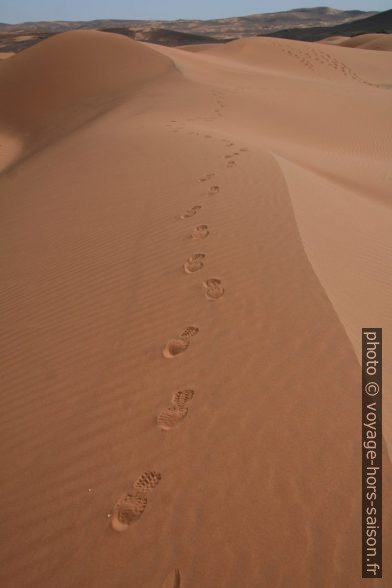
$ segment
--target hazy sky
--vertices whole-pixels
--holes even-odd
[[[304,0],[240,0],[0,0],[0,22],[7,22],[14,23],[26,21],[49,20],[91,20],[99,18],[132,19],[159,19],[198,18],[203,19],[244,15],[253,13],[272,12],[301,7],[312,7],[322,5],[322,1],[315,2]],[[324,4],[338,9],[386,10],[391,8],[391,0],[346,0],[336,1],[332,0]]]

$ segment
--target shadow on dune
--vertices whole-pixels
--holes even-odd
[[[23,143],[22,153],[11,164],[54,141],[111,109],[140,90],[147,83],[174,70],[174,65],[170,59],[135,41],[118,35],[93,31],[71,31],[48,39],[3,63],[0,72],[0,129],[5,135],[16,137]]]

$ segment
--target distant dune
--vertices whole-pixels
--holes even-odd
[[[346,37],[342,36],[330,37],[323,39],[321,43],[337,45],[344,47],[366,49],[384,51],[392,51],[392,34],[370,34],[357,35],[353,37]]]
[[[341,46],[355,48],[367,49],[383,51],[392,51],[392,34],[365,34],[363,35],[359,35],[352,38],[343,40],[340,44]]]
[[[151,28],[138,31],[134,33],[136,40],[168,46],[180,46],[192,44],[207,44],[211,42],[211,37],[196,34],[186,33],[166,29],[156,28]],[[221,39],[217,38],[213,40],[215,43],[231,41],[229,39]]]
[[[392,52],[264,37],[180,48],[140,42],[118,34],[81,30],[56,35],[0,63],[0,251],[0,351],[2,359],[2,384],[0,392],[1,499],[0,586],[8,588],[362,588],[361,569],[361,327],[382,327],[384,351],[383,442],[383,578],[375,580],[377,588],[391,588],[392,516],[392,362],[392,234],[391,121]],[[357,38],[356,43],[385,43],[384,39]]]
[[[12,52],[0,52],[0,61],[7,59],[15,54]]]
[[[205,51],[209,49],[213,49],[219,45],[216,43],[204,43],[202,44],[198,44],[184,45],[180,46],[180,49],[192,52],[196,52]]]
[[[341,45],[342,42],[347,40],[351,38],[347,36],[337,36],[339,35],[335,36],[327,37],[319,41],[321,43],[336,45]]]

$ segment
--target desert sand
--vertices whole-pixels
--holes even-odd
[[[349,39],[351,37],[335,35],[337,36],[333,36],[327,37],[317,42],[324,44],[340,45],[340,44]]]
[[[7,59],[13,56],[15,54],[12,52],[0,52],[0,61]]]
[[[392,51],[392,34],[372,33],[367,34],[357,35],[353,37],[337,36],[329,37],[319,42],[321,43],[337,45],[345,47],[385,51]]]
[[[383,34],[379,33],[377,34],[365,34],[361,35],[351,38],[345,40],[341,45],[347,47],[365,49],[369,49],[383,51],[392,51],[392,34]]]
[[[391,554],[392,418],[390,349],[392,329],[391,130],[392,53],[264,38],[250,38],[198,51],[144,45],[114,34],[75,31],[54,37],[0,63],[2,313],[1,472],[1,584],[10,588],[273,588],[392,586]],[[384,327],[384,579],[361,580],[361,327]]]

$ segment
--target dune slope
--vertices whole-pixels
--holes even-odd
[[[75,128],[117,104],[132,92],[136,92],[147,82],[169,71],[172,67],[171,61],[140,44],[119,35],[89,31],[74,31],[55,36],[2,63],[0,71],[0,132],[19,137],[25,152],[42,145]]]
[[[349,39],[345,40],[341,44],[341,46],[364,49],[368,49],[382,51],[392,51],[392,34],[362,34]]]
[[[58,134],[57,113],[74,100],[42,86],[41,102],[61,105],[54,115],[56,133],[45,149],[37,149],[0,176],[2,257],[1,350],[4,366],[0,400],[1,503],[0,583],[13,588],[94,586],[95,588],[353,588],[392,585],[392,572],[386,555],[383,580],[361,580],[361,422],[360,330],[362,326],[384,327],[384,350],[391,347],[390,88],[392,84],[391,54],[273,39],[250,39],[198,52],[142,46],[121,38],[120,64],[108,86],[98,77],[94,90],[112,107],[66,135]],[[392,401],[384,394],[384,497],[391,494]],[[31,141],[38,140],[49,121],[44,108],[23,119]],[[391,552],[392,507],[386,498],[384,504],[384,554]],[[60,40],[75,57],[82,37],[65,35]],[[93,47],[112,38],[93,33],[82,41]],[[384,386],[392,384],[390,366],[385,361]],[[15,57],[7,63],[10,78]]]

